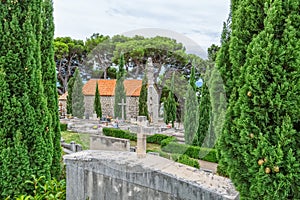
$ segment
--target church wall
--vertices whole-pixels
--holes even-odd
[[[134,118],[138,116],[138,111],[139,97],[128,97],[127,95],[126,100],[126,119],[129,120],[131,119],[129,118]],[[109,116],[113,116],[114,114],[114,96],[101,96],[100,98],[102,109],[102,116],[104,117]],[[90,118],[94,112],[94,96],[86,96],[88,95],[84,96],[85,110],[86,116],[87,114]]]

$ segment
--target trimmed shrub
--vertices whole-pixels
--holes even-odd
[[[162,148],[166,146],[167,145],[172,142],[176,142],[177,139],[175,137],[171,136],[169,136],[169,137],[161,141],[161,144],[160,144]]]
[[[132,133],[128,132],[130,131],[118,129],[112,128],[103,128],[103,133],[105,136],[109,136],[112,137],[128,139],[133,141],[137,141],[137,137],[136,134]]]
[[[153,143],[161,145],[161,142],[166,139],[171,138],[174,136],[169,136],[161,134],[155,134],[153,135],[147,136],[147,143]]]
[[[200,166],[198,160],[193,159],[186,155],[174,154],[171,155],[172,160],[173,160],[180,163],[193,167],[198,168],[199,170]]]
[[[162,150],[169,153],[173,153],[186,155],[192,158],[199,159],[211,162],[215,162],[216,163],[218,162],[215,149],[206,148],[202,148],[200,147],[181,144],[175,142],[171,142],[163,147],[162,146]]]
[[[61,131],[67,131],[67,124],[60,123],[60,127]]]

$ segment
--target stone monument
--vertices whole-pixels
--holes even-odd
[[[149,57],[148,60],[146,69],[147,69],[148,88],[147,97],[147,104],[149,116],[150,117],[149,121],[153,123],[157,123],[158,122],[159,114],[159,97],[158,92],[154,84],[154,68],[151,57]]]

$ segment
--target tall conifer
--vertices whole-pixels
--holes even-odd
[[[42,0],[31,0],[29,1],[2,1],[0,8],[0,43],[0,80],[1,84],[0,107],[0,158],[0,184],[1,192],[0,196],[2,200],[9,196],[14,196],[22,193],[29,192],[25,183],[33,174],[37,177],[44,176],[48,179],[51,177],[50,172],[50,168],[52,164],[52,149],[48,148],[52,146],[52,137],[49,133],[50,127],[50,117],[47,106],[47,100],[44,95],[44,89],[42,81],[41,64],[41,40],[42,22],[41,18],[42,8]]]
[[[42,17],[43,23],[42,35],[43,34],[41,45],[42,59],[42,72],[44,89],[45,95],[47,98],[47,106],[50,114],[50,118],[49,133],[53,140],[53,153],[51,171],[51,175],[57,179],[61,176],[61,152],[60,139],[61,141],[60,126],[58,109],[58,98],[56,84],[57,80],[56,75],[56,65],[54,59],[54,47],[53,43],[54,33],[53,10],[53,4],[52,0],[43,0],[43,13]],[[52,148],[51,143],[48,143],[50,151]]]
[[[148,120],[149,115],[148,117],[147,97],[148,93],[147,92],[147,84],[148,80],[147,77],[147,73],[145,73],[144,77],[143,77],[141,90],[139,98],[139,116],[146,116]]]
[[[79,118],[83,118],[85,109],[84,106],[84,96],[82,92],[83,84],[78,68],[75,70],[74,77],[74,84],[72,90],[72,110],[73,116]]]
[[[220,142],[222,148],[221,155],[222,159],[226,160],[229,175],[243,199],[300,199],[300,171],[299,166],[300,154],[299,150],[300,130],[300,107],[299,98],[300,90],[299,86],[300,80],[300,70],[299,66],[300,62],[300,33],[299,35],[300,22],[299,13],[300,9],[300,5],[299,1],[289,1],[276,0],[264,4],[265,17],[262,31],[255,35],[248,47],[244,67],[241,71],[241,76],[239,82],[244,82],[239,89],[235,108],[234,115],[231,119],[234,124],[234,128],[229,131],[224,131],[223,136]]]
[[[115,88],[115,93],[114,112],[114,117],[117,118],[121,119],[122,117],[122,106],[118,104],[121,103],[123,98],[125,104],[126,102],[126,93],[124,85],[125,73],[124,65],[125,65],[124,61],[124,57],[123,54],[121,54],[119,62],[119,69],[117,73],[117,80]],[[124,109],[124,117],[126,120],[126,106]]]
[[[95,94],[94,105],[94,109],[97,115],[97,117],[101,118],[102,116],[102,110],[101,106],[100,95],[98,87],[98,82],[96,83]]]

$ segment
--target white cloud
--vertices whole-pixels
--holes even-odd
[[[196,42],[206,50],[212,43],[219,44],[219,40],[222,29],[223,21],[226,21],[229,11],[229,0],[204,0],[200,1],[196,0],[137,0],[133,1],[109,0],[55,0],[54,3],[55,12],[56,36],[70,36],[79,39],[84,39],[90,36],[94,33],[98,33],[110,36],[137,29],[146,28],[157,28],[168,29],[183,34]]]

